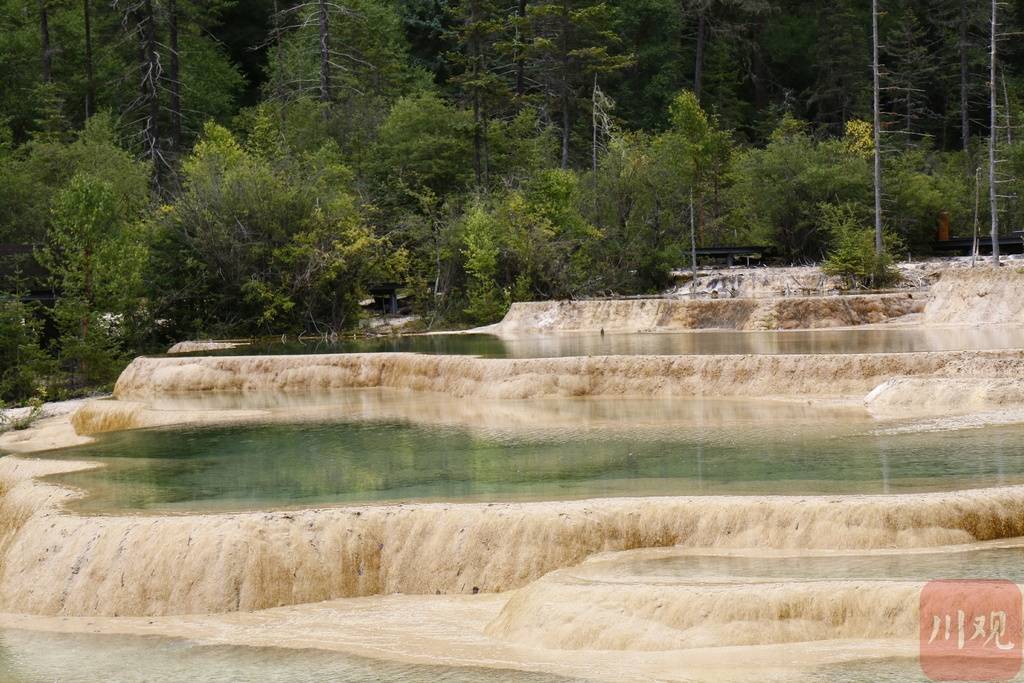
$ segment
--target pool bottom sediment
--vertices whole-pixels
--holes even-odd
[[[862,409],[818,404],[727,400],[587,399],[477,403],[478,413],[462,415],[451,399],[368,390],[353,390],[322,398],[322,407],[292,405],[274,422],[134,430],[99,434],[93,444],[38,454],[41,458],[91,461],[103,467],[54,477],[54,482],[80,489],[86,494],[70,508],[85,513],[240,511],[389,502],[509,502],[645,496],[890,494],[980,488],[1024,483],[1024,425],[993,425],[984,429],[914,430],[915,422],[890,423],[882,430]],[[203,411],[203,405],[231,407],[223,415],[246,412],[244,400],[225,398],[214,400],[156,402],[153,410],[171,415]],[[265,395],[253,405],[274,415],[275,404]],[[316,414],[305,421],[288,422],[289,415]]]

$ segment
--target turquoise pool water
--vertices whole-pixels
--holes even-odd
[[[94,460],[107,467],[56,477],[60,481],[86,490],[89,496],[73,505],[83,511],[147,511],[238,510],[383,501],[445,500],[449,501],[559,499],[617,496],[748,494],[890,493],[941,490],[1024,483],[1024,426],[1006,426],[948,432],[876,433],[859,421],[848,422],[812,411],[804,414],[783,412],[792,419],[667,422],[657,426],[522,426],[512,429],[468,428],[383,420],[139,430],[102,435],[94,444],[39,455]]]
[[[995,547],[982,549],[958,550],[947,549],[931,552],[779,556],[765,555],[752,556],[704,555],[670,552],[647,554],[642,551],[615,554],[609,561],[594,564],[596,571],[640,580],[677,581],[758,580],[777,581],[831,580],[854,581],[896,580],[903,581],[926,581],[936,579],[1002,579],[1024,584],[1024,547]]]
[[[834,329],[779,331],[745,331],[710,330],[673,333],[533,335],[522,339],[506,340],[484,334],[403,336],[333,342],[312,340],[307,342],[260,341],[252,345],[192,355],[235,355],[403,352],[432,354],[471,355],[500,358],[517,358],[604,355],[762,354],[904,352],[1024,348],[1024,327],[987,326],[931,329],[912,327]]]

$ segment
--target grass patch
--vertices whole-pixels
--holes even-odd
[[[39,399],[32,399],[29,403],[27,412],[16,414],[10,409],[4,409],[4,405],[0,402],[0,433],[11,431],[18,431],[27,429],[35,422],[43,416],[43,402]]]

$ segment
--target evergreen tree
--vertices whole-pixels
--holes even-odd
[[[523,56],[528,74],[549,116],[556,120],[561,133],[561,167],[569,167],[572,131],[583,99],[589,91],[594,76],[615,73],[632,63],[632,55],[617,53],[619,40],[614,34],[610,9],[607,4],[593,0],[542,0],[530,4],[518,25],[523,34]]]
[[[817,31],[815,61],[816,81],[807,93],[807,103],[815,121],[826,126],[835,133],[841,133],[847,121],[853,118],[865,118],[870,110],[869,46],[868,17],[860,3],[849,0],[839,0],[833,3],[819,5],[816,26]]]

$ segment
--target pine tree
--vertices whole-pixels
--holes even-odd
[[[536,88],[550,115],[558,115],[561,135],[561,167],[569,167],[571,133],[581,99],[589,89],[595,75],[615,73],[632,63],[632,55],[616,54],[619,41],[614,32],[609,8],[605,3],[592,0],[541,0],[528,6],[522,19],[517,22],[523,34],[522,57],[530,80],[537,84]]]
[[[508,50],[509,18],[502,4],[493,0],[465,0],[452,12],[456,25],[454,43],[461,46],[461,50],[448,54],[448,60],[457,71],[451,80],[473,112],[474,128],[474,168],[477,185],[487,185],[489,176],[488,123],[491,117],[509,104],[512,96],[512,84],[506,76],[515,69],[502,54],[502,48]]]
[[[841,133],[849,119],[862,115],[869,110],[869,80],[867,76],[866,46],[870,45],[866,17],[860,4],[850,0],[838,0],[833,3],[819,5],[817,18],[816,59],[816,81],[807,94],[807,102],[817,122],[826,125],[837,134]]]
[[[893,120],[893,127],[905,133],[907,143],[911,134],[921,132],[935,119],[936,113],[931,106],[929,86],[938,78],[939,65],[935,59],[937,45],[920,23],[907,2],[894,13],[894,23],[885,36],[881,57],[884,68],[883,80],[886,93],[886,109]]]

